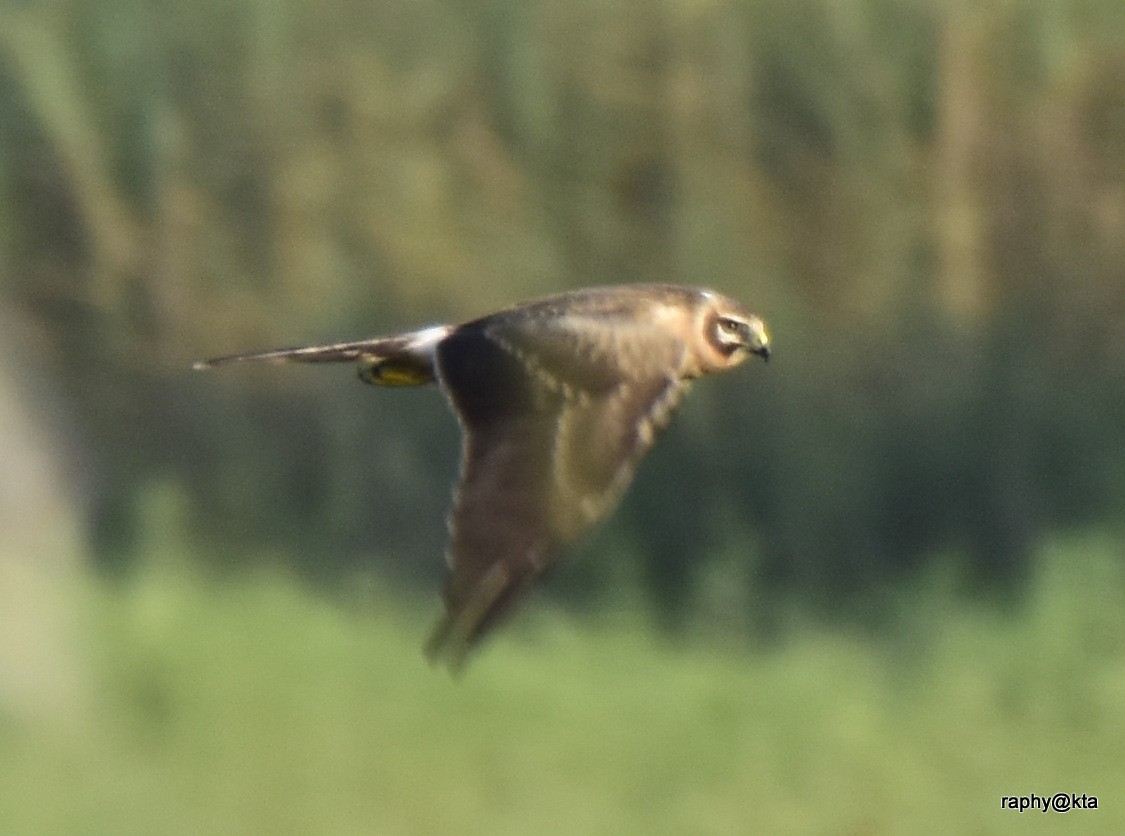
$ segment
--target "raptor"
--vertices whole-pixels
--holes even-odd
[[[695,378],[733,368],[753,354],[768,360],[771,343],[764,322],[733,300],[708,290],[670,285],[621,285],[568,292],[524,303],[460,324],[433,326],[401,334],[343,343],[249,353],[196,362],[196,370],[241,361],[307,362],[355,362],[363,381],[388,386],[439,384],[463,427],[461,472],[449,519],[448,576],[444,592],[445,612],[428,642],[427,655],[457,671],[478,641],[492,630],[557,558],[559,550],[614,509],[644,456]]]

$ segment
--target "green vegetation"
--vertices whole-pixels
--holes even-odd
[[[0,833],[822,833],[843,834],[1058,832],[1057,816],[1000,810],[1003,793],[1094,792],[1103,808],[1068,815],[1072,832],[1125,833],[1120,773],[1125,736],[1125,419],[1125,4],[1119,0],[807,0],[487,0],[216,0],[167,5],[133,0],[0,2]],[[248,348],[357,337],[477,314],[551,289],[650,279],[708,285],[742,299],[770,322],[777,351],[769,366],[700,384],[641,471],[619,513],[551,587],[586,608],[569,620],[541,600],[456,683],[425,666],[419,649],[433,613],[458,428],[435,392],[370,392],[345,369],[246,369],[191,376],[191,360]]]
[[[64,717],[0,717],[0,821],[6,834],[364,834],[999,833],[1122,833],[1121,744],[1125,737],[1125,601],[1119,544],[1090,538],[1046,548],[1028,601],[1008,613],[957,601],[939,576],[901,591],[907,606],[882,637],[819,627],[798,617],[784,645],[766,651],[702,624],[671,646],[654,641],[637,614],[599,619],[533,610],[488,648],[459,682],[427,667],[418,649],[434,601],[403,601],[375,583],[351,584],[348,593],[318,597],[287,577],[261,572],[215,580],[166,564],[120,584],[85,587],[83,634],[90,662],[88,700]],[[1001,795],[1060,791],[1097,794],[1099,810],[1071,812],[1065,826],[1054,813],[1002,811]]]
[[[133,538],[150,484],[173,480],[187,496],[192,530],[205,547],[284,552],[301,572],[329,581],[378,556],[405,575],[442,547],[437,532],[456,455],[455,427],[435,395],[361,391],[348,371],[258,370],[188,378],[192,359],[259,346],[349,338],[469,316],[553,289],[630,280],[706,284],[744,300],[773,326],[777,362],[698,392],[643,470],[632,503],[617,520],[630,568],[672,623],[730,543],[754,541],[753,592],[815,596],[828,606],[915,569],[941,550],[964,550],[982,583],[1018,590],[1040,535],[1119,517],[1125,507],[1125,343],[1122,229],[1125,202],[1125,4],[1112,0],[1019,0],[998,4],[909,0],[671,0],[500,0],[468,5],[450,0],[210,0],[160,10],[139,0],[59,0],[0,8],[0,302],[13,320],[0,331],[0,345],[44,382],[27,399],[53,398],[91,472],[91,539],[104,564],[145,560]]]

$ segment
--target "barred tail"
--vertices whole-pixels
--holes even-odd
[[[216,366],[245,361],[264,361],[276,363],[300,362],[307,363],[357,362],[361,380],[379,385],[410,386],[426,384],[435,381],[435,357],[437,345],[452,330],[450,326],[440,325],[398,335],[329,345],[278,349],[233,355],[195,362],[192,369],[205,370]]]
[[[400,337],[370,339],[362,341],[327,345],[277,349],[225,356],[211,359],[196,361],[191,368],[195,370],[205,370],[216,366],[245,361],[267,361],[277,363],[296,362],[315,363],[356,361],[362,356],[386,354],[389,350],[401,350],[404,341]]]

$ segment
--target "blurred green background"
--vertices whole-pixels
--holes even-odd
[[[1121,0],[837,0],[574,0],[207,0],[179,5],[128,0],[0,2],[0,833],[290,833],[894,833],[1125,832],[1125,6]],[[458,682],[426,666],[419,648],[438,607],[446,506],[458,456],[457,426],[437,391],[368,390],[345,368],[256,368],[192,375],[192,359],[255,348],[357,338],[477,315],[504,304],[565,288],[637,280],[706,285],[741,299],[772,325],[776,359],[698,386],[641,470],[618,515],[591,536]],[[1002,795],[1093,793],[1101,808],[1060,815],[1001,810]]]

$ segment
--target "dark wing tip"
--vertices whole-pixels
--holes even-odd
[[[424,651],[426,658],[430,664],[435,666],[444,665],[453,677],[459,677],[463,670],[467,659],[471,644],[465,637],[454,637],[453,632],[454,623],[450,616],[446,614],[436,626],[426,643]]]
[[[542,571],[513,571],[511,566],[501,561],[493,563],[473,585],[470,592],[464,597],[452,598],[447,591],[446,610],[426,644],[424,653],[432,665],[446,665],[452,675],[458,676],[483,639],[511,614],[515,605],[525,594]]]

